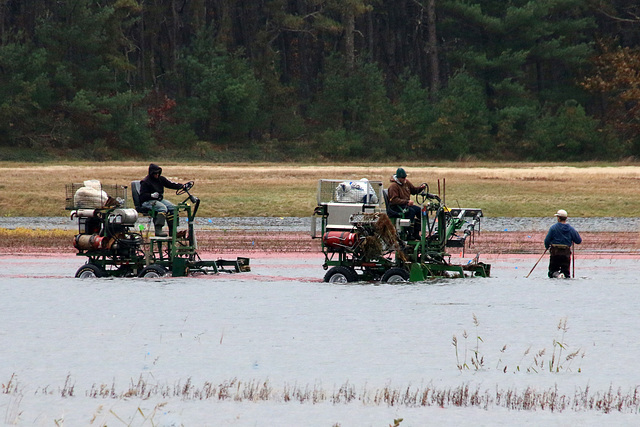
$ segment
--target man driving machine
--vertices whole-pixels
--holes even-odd
[[[411,195],[415,195],[426,189],[426,184],[416,187],[408,180],[406,171],[401,167],[397,169],[396,173],[391,179],[391,184],[388,190],[389,201],[390,206],[387,207],[387,211],[390,217],[402,217],[404,211],[405,218],[413,221],[413,226],[409,238],[416,240],[420,240],[421,220],[421,208],[415,204],[411,199]]]
[[[167,237],[167,233],[162,230],[166,222],[171,228],[176,205],[163,198],[164,188],[168,188],[178,190],[185,187],[185,184],[173,182],[162,175],[162,168],[154,163],[150,163],[148,170],[148,175],[140,181],[140,202],[142,207],[155,210],[156,214],[154,220],[155,236],[162,237]]]

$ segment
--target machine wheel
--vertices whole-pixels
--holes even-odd
[[[138,277],[145,278],[156,278],[165,276],[167,273],[166,269],[160,265],[153,264],[143,268],[139,273]]]
[[[384,283],[398,283],[407,282],[409,278],[409,273],[404,269],[395,267],[397,268],[392,268],[386,271],[382,277],[381,282]]]
[[[75,275],[76,278],[97,278],[104,277],[106,274],[103,269],[98,266],[94,264],[89,263],[84,265],[78,269]]]
[[[330,269],[324,276],[324,282],[342,284],[350,282],[354,282],[358,281],[358,276],[356,272],[351,268],[343,266],[335,266]]]

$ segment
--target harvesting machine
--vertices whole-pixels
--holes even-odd
[[[239,272],[250,271],[249,258],[239,257],[235,260],[202,260],[198,253],[194,221],[201,200],[189,193],[194,184],[192,180],[182,188],[176,191],[176,195],[186,195],[185,199],[177,204],[173,219],[169,225],[169,235],[165,237],[149,236],[149,230],[154,211],[148,212],[141,208],[138,201],[139,181],[132,181],[131,188],[135,208],[127,208],[127,186],[117,185],[103,185],[98,181],[90,180],[80,184],[66,184],[66,209],[71,211],[71,219],[78,218],[79,233],[74,237],[74,246],[78,251],[77,255],[88,258],[86,263],[77,270],[75,276],[79,278],[96,277],[161,277],[169,274],[175,277],[198,273]],[[150,219],[148,224],[138,223],[139,215]],[[185,230],[178,230],[181,218],[187,225]]]
[[[357,181],[323,179],[318,182],[317,203],[312,220],[311,237],[321,239],[321,246],[325,259],[323,267],[327,272],[324,277],[325,282],[342,283],[359,281],[414,282],[436,277],[489,277],[491,265],[478,261],[478,255],[465,264],[457,265],[450,262],[451,256],[447,251],[451,248],[464,252],[467,243],[471,244],[479,228],[483,210],[462,208],[449,209],[437,195],[430,194],[428,188],[415,196],[415,203],[421,207],[421,231],[419,239],[413,239],[413,221],[403,218],[390,218],[385,208],[388,203],[386,191],[380,181],[369,181],[365,179]],[[317,224],[319,216],[321,225],[319,231]]]

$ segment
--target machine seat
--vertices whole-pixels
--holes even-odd
[[[383,195],[385,203],[387,216],[390,218],[404,218],[404,214],[406,213],[406,210],[401,208],[401,212],[396,210],[392,209],[390,204],[389,201],[388,191],[387,189],[383,189]]]
[[[148,216],[154,216],[154,212],[152,212],[152,209],[146,208],[141,206],[140,199],[140,180],[135,180],[131,182],[132,197],[134,202],[135,209],[141,214]]]

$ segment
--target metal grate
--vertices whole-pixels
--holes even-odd
[[[127,186],[112,184],[103,184],[98,181],[86,181],[83,183],[78,183],[66,184],[65,210],[90,209],[95,209],[105,207],[105,205],[117,206],[127,208]]]
[[[363,203],[371,205],[379,205],[383,202],[382,185],[382,181],[352,180],[346,179],[342,180],[336,179],[322,179],[318,181],[317,194],[317,201],[318,205],[330,203]]]
[[[376,223],[381,215],[377,212],[375,213],[362,213],[354,214],[350,216],[350,224],[367,224]]]

